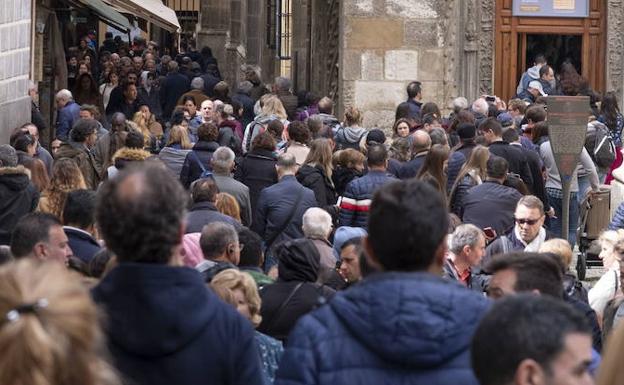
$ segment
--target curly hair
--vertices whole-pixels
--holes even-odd
[[[82,189],[86,189],[86,184],[81,171],[75,161],[69,158],[62,158],[55,161],[53,168],[52,177],[48,187],[44,190],[42,194],[47,200],[47,204],[40,203],[38,210],[42,212],[50,213],[60,219],[63,212],[67,194],[72,191]]]
[[[121,263],[126,261],[165,264],[170,260],[172,249],[181,243],[181,229],[188,200],[187,194],[182,186],[163,165],[142,163],[123,171],[118,177],[103,184],[98,192],[96,208],[96,219],[107,247],[113,251]]]

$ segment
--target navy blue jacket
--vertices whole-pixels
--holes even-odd
[[[485,182],[470,189],[463,199],[463,212],[462,219],[463,223],[468,223],[473,224],[482,229],[492,227],[498,235],[506,233],[514,224],[514,214],[516,205],[518,201],[522,196],[516,189],[502,185],[500,183],[492,181],[485,181]]]
[[[608,227],[608,230],[616,230],[624,228],[624,202],[617,207],[617,208],[613,218],[611,222]]]
[[[207,171],[211,171],[212,169],[211,161],[213,153],[220,145],[216,142],[212,142],[198,141],[193,147],[192,151],[187,154],[180,173],[180,180],[185,188],[189,188],[192,183],[200,177],[203,172],[198,162],[201,161],[202,164]]]
[[[489,302],[486,298],[451,281],[426,273],[403,273],[387,272],[373,275],[347,290],[339,293],[326,305],[299,320],[290,337],[277,374],[275,385],[314,384],[429,384],[444,385],[449,384],[478,385],[470,365],[469,350],[472,336],[480,320],[489,307]]]
[[[241,228],[241,224],[231,217],[223,214],[218,211],[214,203],[205,201],[207,202],[201,202],[193,203],[186,218],[186,233],[192,233],[201,232],[204,226],[210,223],[217,222],[222,222],[230,224],[238,230]]]
[[[370,171],[362,177],[352,180],[347,186],[340,203],[339,226],[346,226],[367,228],[368,224],[368,214],[373,196],[376,190],[385,184],[396,180],[395,178],[383,171]]]
[[[73,253],[73,255],[88,264],[95,255],[101,250],[101,246],[97,242],[91,235],[86,232],[70,227],[65,226],[64,231],[69,241],[69,245]]]
[[[426,153],[422,153],[417,155],[411,160],[407,162],[403,163],[401,167],[398,172],[398,177],[403,180],[411,178],[416,177],[422,166],[426,157]]]
[[[175,73],[169,73],[161,85],[160,90],[160,100],[162,108],[162,117],[167,120],[169,119],[176,105],[179,98],[190,89],[190,81],[186,76],[177,72]]]
[[[304,236],[302,229],[302,219],[303,215],[308,208],[317,207],[317,202],[313,191],[301,185],[293,175],[287,175],[282,177],[278,183],[262,190],[258,199],[256,213],[253,220],[251,229],[263,238],[264,241],[274,240],[272,244],[275,245],[284,240],[299,238]],[[296,202],[298,194],[303,188],[303,195],[289,223],[284,226]],[[285,229],[277,234],[281,227]]]
[[[129,383],[141,385],[265,384],[263,372],[251,323],[238,314],[235,309],[219,300],[205,285],[199,273],[191,268],[142,263],[121,263],[108,274],[92,292],[93,297],[106,313],[108,322],[105,331],[108,337],[108,346],[116,367]]]

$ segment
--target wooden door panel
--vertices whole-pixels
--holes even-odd
[[[605,87],[606,53],[606,0],[590,0],[590,12],[588,18],[568,18],[512,17],[512,0],[496,0],[495,46],[496,50],[495,57],[494,86],[495,94],[504,99],[508,99],[514,96],[519,75],[527,69],[518,64],[526,62],[526,44],[517,44],[526,38],[526,34],[542,34],[583,35],[581,52],[582,74],[586,78],[595,91],[603,92]]]

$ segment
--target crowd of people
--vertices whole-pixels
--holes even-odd
[[[599,240],[605,273],[592,287],[579,281],[570,268],[577,236],[580,200],[598,190],[622,163],[621,136],[624,121],[614,94],[596,95],[568,63],[556,74],[541,55],[522,77],[515,98],[507,103],[487,94],[471,102],[459,96],[448,116],[426,98],[418,81],[407,84],[407,100],[398,105],[391,132],[363,126],[362,111],[351,105],[337,118],[334,100],[303,91],[293,95],[289,79],[278,76],[269,89],[256,66],[241,67],[245,78],[234,91],[220,76],[217,62],[206,46],[198,53],[191,41],[183,44],[177,57],[159,56],[157,44],[136,40],[131,48],[108,36],[99,49],[87,35],[67,59],[71,87],[57,92],[57,119],[49,146],[38,139],[44,129],[33,98],[33,122],[15,129],[8,144],[0,145],[0,327],[0,384],[256,384],[417,383],[503,385],[508,384],[619,384],[623,375],[621,367],[624,307],[624,205]],[[569,229],[562,229],[562,183],[550,144],[545,95],[588,95],[588,134],[571,187]]]

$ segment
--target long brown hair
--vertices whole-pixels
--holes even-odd
[[[38,190],[40,192],[44,191],[48,187],[50,183],[50,179],[46,168],[44,163],[40,159],[34,158],[30,158],[25,160],[23,164],[25,168],[29,169],[31,173],[31,180],[32,182]]]
[[[465,176],[472,172],[476,172],[483,182],[487,176],[487,162],[489,158],[489,151],[486,147],[478,145],[473,149],[469,158],[461,169],[454,183],[449,196],[453,196],[457,187],[461,182]]]
[[[30,259],[24,259],[0,268],[0,315],[6,318],[0,325],[0,383],[7,385],[47,385],[54,384],[75,385],[113,385],[120,384],[119,378],[111,367],[99,354],[104,347],[104,340],[99,325],[99,314],[86,289],[78,278],[74,276],[62,265],[54,262],[43,263]]]
[[[80,189],[86,189],[85,181],[81,171],[73,159],[67,158],[62,158],[55,161],[51,180],[49,186],[45,189],[43,195],[48,199],[48,207],[41,210],[47,212],[56,216],[60,219],[63,211],[67,194],[72,191]]]
[[[447,178],[444,171],[444,164],[449,156],[449,149],[445,146],[438,144],[432,146],[426,156],[422,167],[417,175],[417,179],[433,179],[438,185],[438,189],[445,197],[446,193],[446,182]]]
[[[331,183],[332,171],[332,149],[330,141],[328,139],[320,138],[312,141],[310,145],[310,150],[303,165],[309,165],[315,167],[317,166],[321,168],[325,174],[325,176]]]

